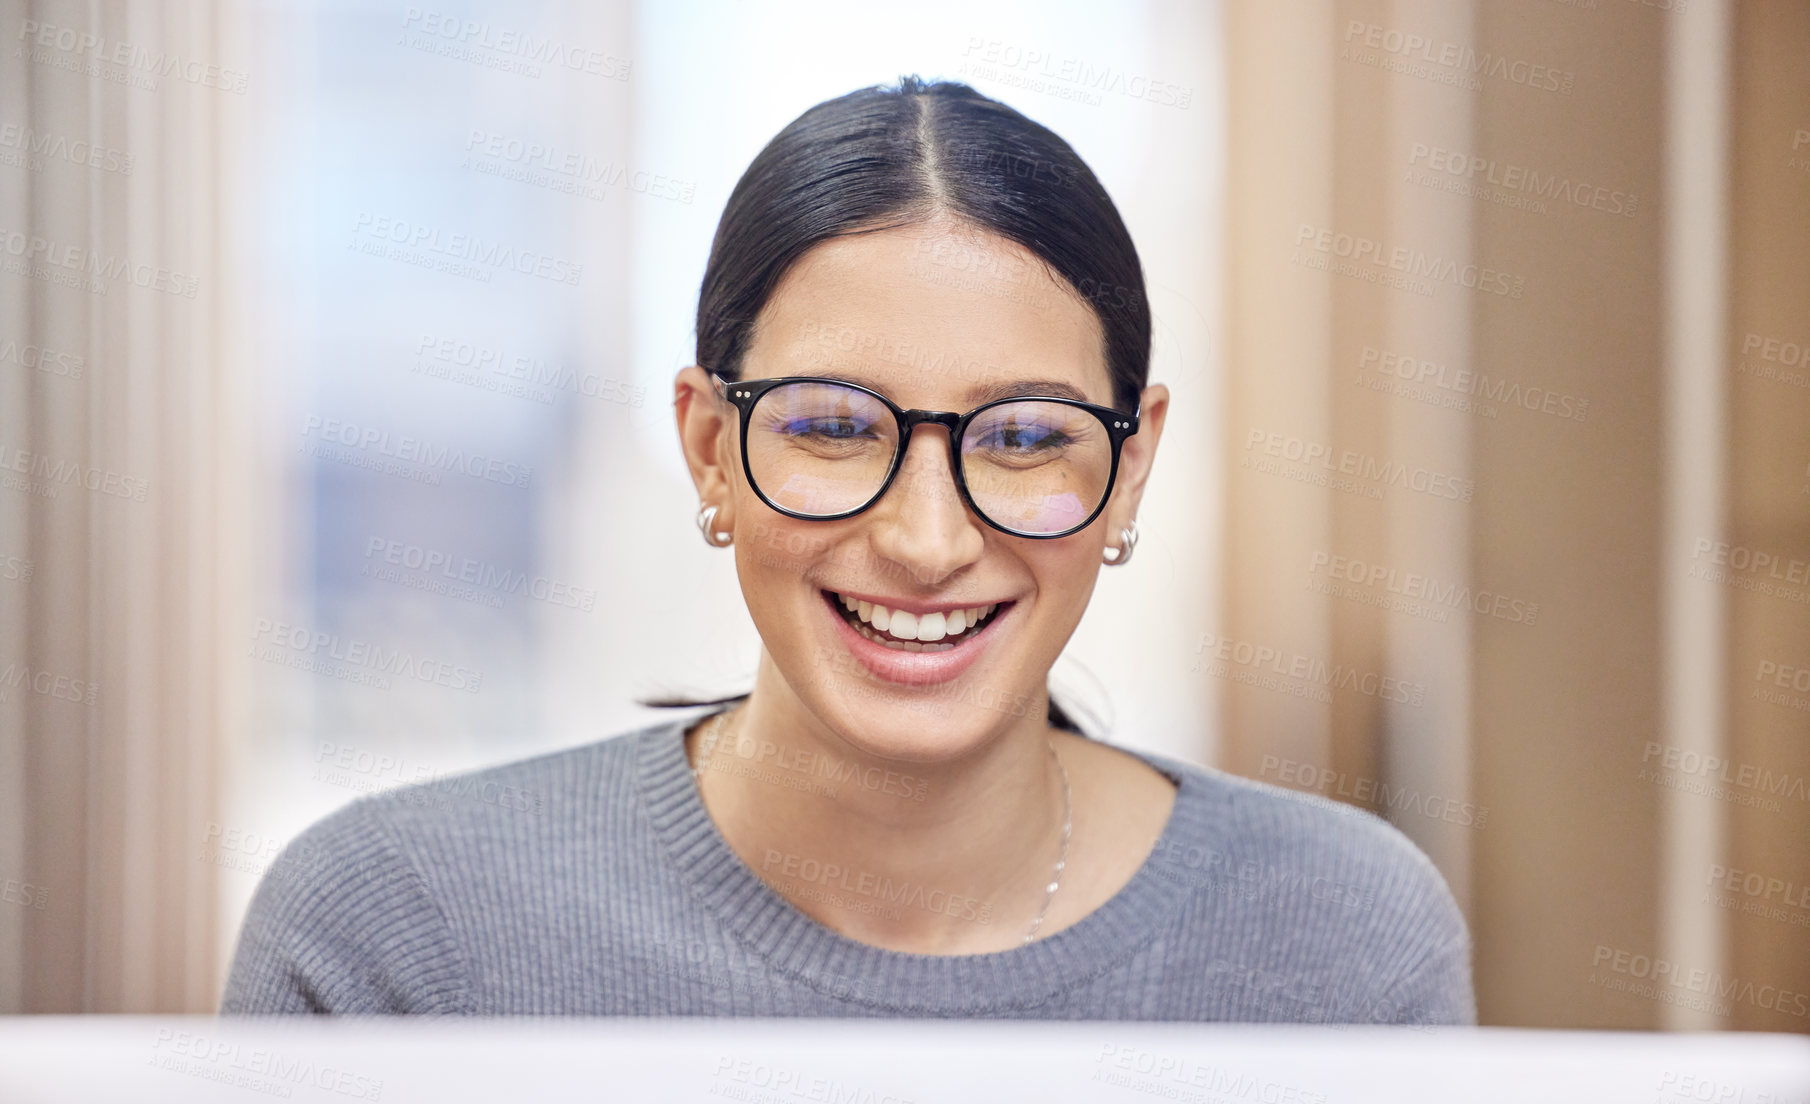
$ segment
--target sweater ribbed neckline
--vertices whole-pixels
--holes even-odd
[[[644,729],[636,741],[637,781],[644,809],[672,864],[705,906],[742,945],[777,971],[827,993],[858,978],[864,1003],[896,1011],[951,1015],[1035,1007],[1128,959],[1168,924],[1190,892],[1185,879],[1163,875],[1167,856],[1184,847],[1215,846],[1218,829],[1212,801],[1197,777],[1166,757],[1122,747],[1179,784],[1173,810],[1149,856],[1120,890],[1078,923],[1027,945],[1004,951],[961,955],[928,955],[876,947],[841,934],[804,913],[759,878],[730,847],[703,804],[684,749],[683,734],[693,724],[721,709]]]

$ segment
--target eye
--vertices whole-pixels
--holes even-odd
[[[1046,424],[1018,422],[1014,420],[1008,420],[986,427],[973,442],[976,447],[988,450],[1023,453],[1055,450],[1069,444],[1069,437]]]
[[[858,438],[872,439],[877,436],[874,432],[874,423],[845,418],[797,418],[786,421],[779,430],[789,437],[811,437],[833,440],[842,440]]]

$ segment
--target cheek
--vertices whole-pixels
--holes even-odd
[[[1086,608],[1101,565],[1099,550],[1090,542],[1081,540],[1082,533],[1073,537],[1039,543],[1051,546],[1027,551],[1023,556],[1031,568],[1036,584],[1040,614],[1077,620]]]
[[[742,550],[741,567],[745,585],[753,588],[749,593],[750,599],[758,599],[761,587],[779,586],[803,577],[812,566],[823,558],[830,545],[824,536],[798,524],[787,524],[763,519],[750,525],[745,541],[738,539],[737,544]]]

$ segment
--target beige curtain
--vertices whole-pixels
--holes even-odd
[[[1229,768],[1366,806],[1386,815],[1435,858],[1471,919],[1482,1021],[1530,1025],[1807,1030],[1806,907],[1784,907],[1810,868],[1810,674],[1810,579],[1810,364],[1810,183],[1808,11],[1800,5],[1356,2],[1279,5],[1236,0],[1226,6],[1229,124],[1225,549],[1222,718]]]
[[[1227,148],[1223,353],[1197,397],[1220,410],[1224,476],[1211,631],[1184,644],[1219,705],[1218,762],[1231,770],[1379,810],[1433,856],[1471,918],[1484,1023],[1806,1031],[1792,996],[1810,993],[1804,888],[1810,877],[1810,266],[1810,12],[1801,5],[1532,0],[1225,2]],[[210,825],[264,825],[227,802],[222,783],[269,727],[254,723],[256,676],[239,657],[255,619],[283,608],[278,583],[287,493],[258,427],[288,316],[257,317],[265,258],[247,255],[239,199],[264,192],[245,103],[261,77],[242,4],[64,5],[0,1],[0,457],[0,1011],[211,1011],[235,896],[251,875],[224,873]],[[581,578],[622,542],[597,510],[555,543],[587,551],[565,574]],[[582,342],[602,356],[634,322],[616,273]],[[636,454],[617,420],[581,435],[596,471]],[[599,205],[581,231],[597,257],[624,235],[616,209]],[[598,127],[626,128],[625,100],[585,105]],[[590,653],[553,632],[548,654],[569,665]]]
[[[246,614],[236,603],[253,556],[239,541],[255,518],[244,363],[227,222],[235,181],[223,168],[241,122],[245,50],[233,4],[55,5],[8,0],[0,5],[8,52],[0,76],[0,223],[7,269],[0,273],[0,477],[0,814],[0,1010],[33,1012],[210,1010],[217,998],[216,867],[197,860],[206,824],[217,817],[216,785],[236,696],[222,672]]]

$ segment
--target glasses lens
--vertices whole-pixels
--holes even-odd
[[[754,482],[776,505],[801,514],[831,516],[857,509],[869,501],[882,486],[897,450],[898,426],[890,410],[869,393],[827,381],[784,384],[765,393],[750,412],[747,436],[747,457]]]
[[[1112,468],[1112,446],[1105,426],[1089,411],[1059,403],[1025,400],[1001,404],[982,411],[968,426],[960,446],[965,481],[976,507],[995,523],[1017,532],[1040,535],[1058,534],[1074,528],[1096,510],[1107,492]]]

